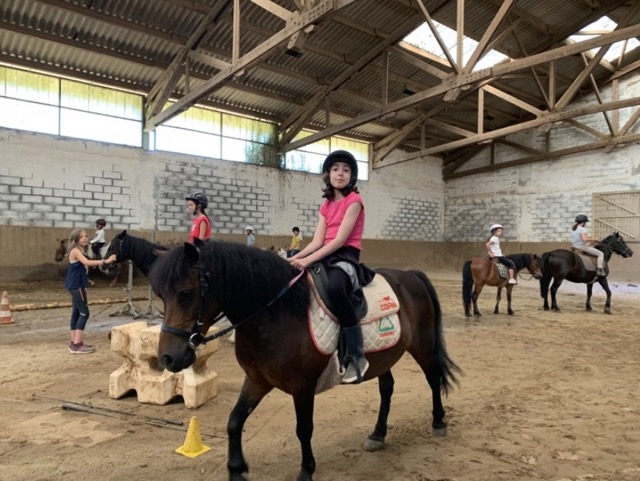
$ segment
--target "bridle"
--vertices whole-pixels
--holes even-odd
[[[223,336],[235,329],[246,323],[262,312],[270,307],[290,290],[293,285],[302,277],[305,271],[301,271],[298,275],[291,279],[268,303],[240,321],[214,334],[205,337],[203,333],[204,321],[203,323],[206,297],[210,289],[211,276],[207,268],[198,259],[198,263],[191,268],[199,270],[200,286],[200,301],[198,313],[198,317],[192,331],[176,328],[167,325],[163,322],[161,327],[161,331],[179,336],[188,338],[188,344],[191,349],[195,351],[199,346]],[[225,312],[221,311],[212,322],[211,325],[215,324],[225,316]]]

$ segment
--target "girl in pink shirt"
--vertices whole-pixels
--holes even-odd
[[[343,382],[360,382],[369,365],[364,355],[362,333],[351,300],[354,295],[362,295],[361,288],[371,282],[375,273],[359,263],[365,216],[363,202],[356,186],[358,170],[357,163],[353,155],[346,151],[339,150],[331,153],[324,161],[322,178],[325,185],[323,189],[325,201],[319,209],[319,218],[313,239],[301,252],[288,259],[291,264],[300,269],[304,269],[316,262],[322,262],[327,269],[329,278],[328,293],[333,311],[341,324],[347,344],[346,371]]]

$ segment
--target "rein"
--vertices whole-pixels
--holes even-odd
[[[198,318],[191,332],[162,324],[161,331],[188,338],[188,344],[191,349],[195,351],[200,344],[205,344],[210,341],[221,337],[249,321],[262,312],[270,307],[289,291],[294,284],[301,278],[306,271],[301,271],[298,275],[293,278],[268,303],[240,321],[224,329],[217,333],[205,337],[202,333],[205,301],[206,295],[209,290],[210,273],[207,270],[200,262],[192,268],[200,270],[200,302]],[[212,321],[212,326],[225,316],[223,311]]]

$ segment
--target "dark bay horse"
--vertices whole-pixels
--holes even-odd
[[[306,278],[286,261],[270,252],[237,244],[212,241],[197,247],[190,244],[173,249],[154,264],[149,279],[157,295],[163,299],[165,314],[158,349],[159,362],[170,371],[177,372],[191,365],[195,359],[195,350],[217,315],[223,312],[236,328],[236,358],[246,374],[239,398],[229,417],[227,428],[229,440],[228,465],[229,481],[246,481],[244,474],[249,471],[242,450],[242,433],[245,422],[261,401],[274,387],[293,396],[297,422],[296,433],[301,445],[302,461],[297,481],[311,481],[316,465],[311,446],[316,383],[331,358],[317,351],[309,334],[308,315],[310,304],[310,287]],[[387,279],[400,301],[401,338],[394,347],[367,355],[370,365],[364,380],[378,378],[381,400],[377,423],[364,445],[367,450],[382,449],[387,432],[387,421],[394,384],[391,368],[406,352],[410,353],[424,373],[432,394],[433,434],[447,434],[441,392],[446,394],[458,368],[448,355],[444,343],[440,304],[434,287],[422,272],[382,269],[377,272]],[[297,282],[290,284],[298,276]]]
[[[119,264],[126,260],[131,260],[136,267],[147,277],[152,265],[158,257],[164,255],[168,251],[167,247],[149,241],[145,239],[130,235],[124,230],[113,238],[104,257],[107,258],[114,254],[116,255],[116,263]]]
[[[551,293],[551,310],[560,311],[556,299],[557,290],[565,279],[571,282],[587,284],[587,290],[586,311],[592,311],[591,300],[594,281],[598,282],[606,293],[607,297],[604,309],[605,313],[611,314],[611,293],[606,276],[597,277],[595,271],[590,271],[586,269],[578,254],[566,249],[559,249],[547,252],[542,255],[543,276],[540,281],[540,288],[541,296],[544,300],[544,310],[549,310],[548,295],[549,289]],[[604,253],[606,264],[604,273],[609,274],[608,262],[614,253],[626,258],[631,257],[633,253],[619,233],[615,232],[604,239],[594,247]],[[554,282],[550,285],[552,278]]]
[[[466,261],[463,267],[463,303],[466,317],[471,317],[471,304],[473,303],[474,317],[481,317],[477,304],[478,298],[482,290],[485,285],[494,286],[498,287],[496,305],[495,304],[494,314],[498,314],[502,288],[506,286],[508,305],[508,314],[513,316],[514,312],[511,306],[513,285],[507,283],[507,279],[501,278],[494,262],[487,258],[475,257],[470,260]],[[506,256],[514,262],[516,267],[515,272],[515,277],[523,269],[527,269],[534,278],[539,279],[542,277],[542,273],[539,256],[532,254],[515,254]]]

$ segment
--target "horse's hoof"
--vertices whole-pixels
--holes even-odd
[[[494,314],[499,314],[499,310],[495,309],[497,310],[494,310]]]
[[[544,311],[548,311],[551,309],[547,306],[544,306]]]
[[[440,427],[438,428],[432,427],[432,429],[431,431],[433,436],[438,437],[443,437],[447,435],[447,426],[445,425],[444,427]]]
[[[365,451],[372,452],[378,451],[384,449],[384,441],[374,440],[370,438],[367,438],[363,444],[363,448]]]
[[[229,478],[229,481],[247,481],[247,478],[244,476],[240,474],[231,474]]]
[[[296,481],[313,481],[312,479],[312,475],[306,472],[301,472],[296,479]]]
[[[512,316],[516,313],[514,311],[508,311],[508,315]]]
[[[608,314],[612,314],[611,308],[605,307],[604,309],[604,313]]]
[[[593,308],[591,306],[587,306],[586,309],[586,311],[593,311]]]

